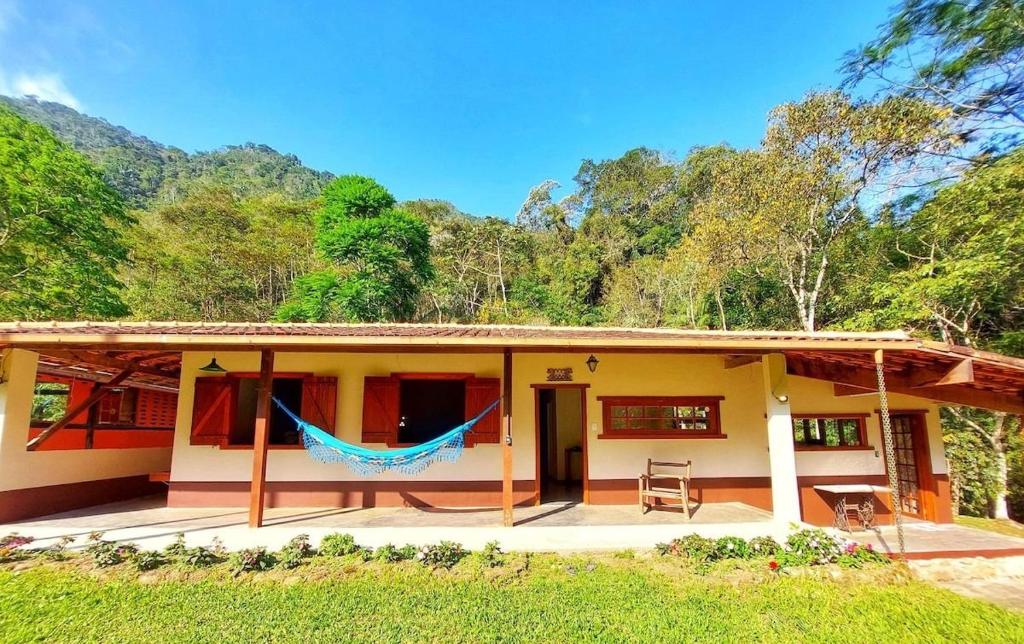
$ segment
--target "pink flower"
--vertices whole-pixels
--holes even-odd
[[[852,554],[856,552],[858,545],[856,542],[849,541],[846,545],[846,551],[848,554]]]

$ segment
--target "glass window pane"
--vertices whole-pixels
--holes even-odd
[[[612,429],[626,429],[626,420],[623,418],[613,418],[611,423]]]
[[[638,406],[629,406],[628,409],[628,414],[631,418],[634,417],[643,417],[643,408]]]
[[[655,406],[645,406],[644,409],[644,416],[648,418],[657,418],[660,414],[660,408]]]
[[[705,406],[699,407],[694,407],[696,417],[705,418],[709,415],[709,408]]]
[[[613,417],[624,418],[627,413],[627,409],[625,406],[621,406],[615,405],[617,406],[612,406],[611,410],[611,414]]]
[[[704,420],[699,420],[694,423],[694,429],[701,431],[707,431],[709,428],[708,421]]]

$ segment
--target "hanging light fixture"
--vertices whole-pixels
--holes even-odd
[[[214,355],[211,360],[210,363],[205,366],[199,368],[199,370],[204,372],[211,373],[226,373],[227,370],[222,367],[217,363],[216,356]]]
[[[599,361],[594,355],[590,355],[588,359],[586,360],[586,364],[590,372],[593,373],[595,372],[598,365]]]

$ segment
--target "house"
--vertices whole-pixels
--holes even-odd
[[[692,462],[692,498],[695,504],[737,502],[772,512],[777,521],[832,525],[837,500],[834,485],[876,486],[870,494],[879,522],[892,521],[889,467],[900,483],[896,501],[904,514],[939,523],[952,521],[949,480],[937,410],[943,404],[961,404],[1024,414],[1024,360],[915,339],[902,332],[832,333],[408,324],[286,324],[50,322],[0,324],[0,523],[165,490],[170,507],[250,507],[250,525],[260,526],[264,507],[366,507],[370,506],[503,507],[506,525],[511,525],[515,507],[564,498],[588,504],[637,504],[639,475],[648,459]],[[427,441],[502,400],[468,435],[461,457],[413,475],[390,473],[361,478],[342,465],[314,462],[304,450],[295,424],[263,394],[270,393],[306,420],[345,441],[381,450]],[[887,415],[895,442],[891,458],[887,457],[882,427]]]

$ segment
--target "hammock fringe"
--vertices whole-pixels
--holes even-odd
[[[477,416],[434,439],[411,447],[392,450],[372,450],[343,441],[302,419],[276,398],[272,397],[273,402],[296,423],[296,427],[300,431],[305,449],[314,460],[324,463],[343,463],[360,476],[369,476],[389,471],[396,471],[406,474],[418,474],[437,462],[455,462],[460,456],[464,447],[464,436],[485,416],[498,406],[500,398],[489,405]]]

